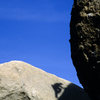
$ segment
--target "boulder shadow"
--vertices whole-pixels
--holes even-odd
[[[55,93],[55,98],[56,96],[57,100],[90,100],[90,99],[86,93],[85,93],[83,89],[79,87],[74,84],[70,83],[68,86],[64,87],[63,88],[63,83],[56,83],[52,85],[52,87]]]

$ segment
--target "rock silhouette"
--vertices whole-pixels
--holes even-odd
[[[85,90],[91,98],[93,100],[100,100],[100,0],[74,0],[74,4],[72,10],[71,17],[70,30],[71,40],[70,38],[71,50],[71,55],[73,62],[74,65],[77,71],[77,74],[81,84],[82,84]]]
[[[54,75],[48,73],[31,65],[24,62],[18,61],[12,61],[7,63],[1,64],[0,65],[0,100],[90,100],[86,93],[85,93],[83,89],[68,81],[60,78]]]

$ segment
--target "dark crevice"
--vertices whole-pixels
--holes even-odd
[[[55,98],[56,96],[57,100],[90,100],[88,96],[84,91],[83,89],[71,83],[67,86],[65,88],[62,83],[56,83],[52,85],[52,87],[55,93]]]

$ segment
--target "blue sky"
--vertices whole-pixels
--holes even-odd
[[[77,78],[76,72],[71,60],[70,47],[69,41],[70,37],[69,32],[70,34],[69,22],[70,24],[70,14],[73,2],[73,0],[1,0],[0,3],[0,63],[9,62],[7,61],[15,60],[19,60],[24,61],[44,70],[48,72],[70,81],[80,86],[81,86]]]

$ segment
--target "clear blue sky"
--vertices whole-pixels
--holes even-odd
[[[73,0],[1,0],[0,3],[0,63],[9,62],[7,61],[15,60],[19,60],[24,61],[44,70],[48,72],[70,81],[80,86],[79,82],[77,78],[76,72],[71,60],[70,47],[69,41],[70,37],[69,32],[70,34],[69,22],[70,24],[70,14],[73,2]]]

